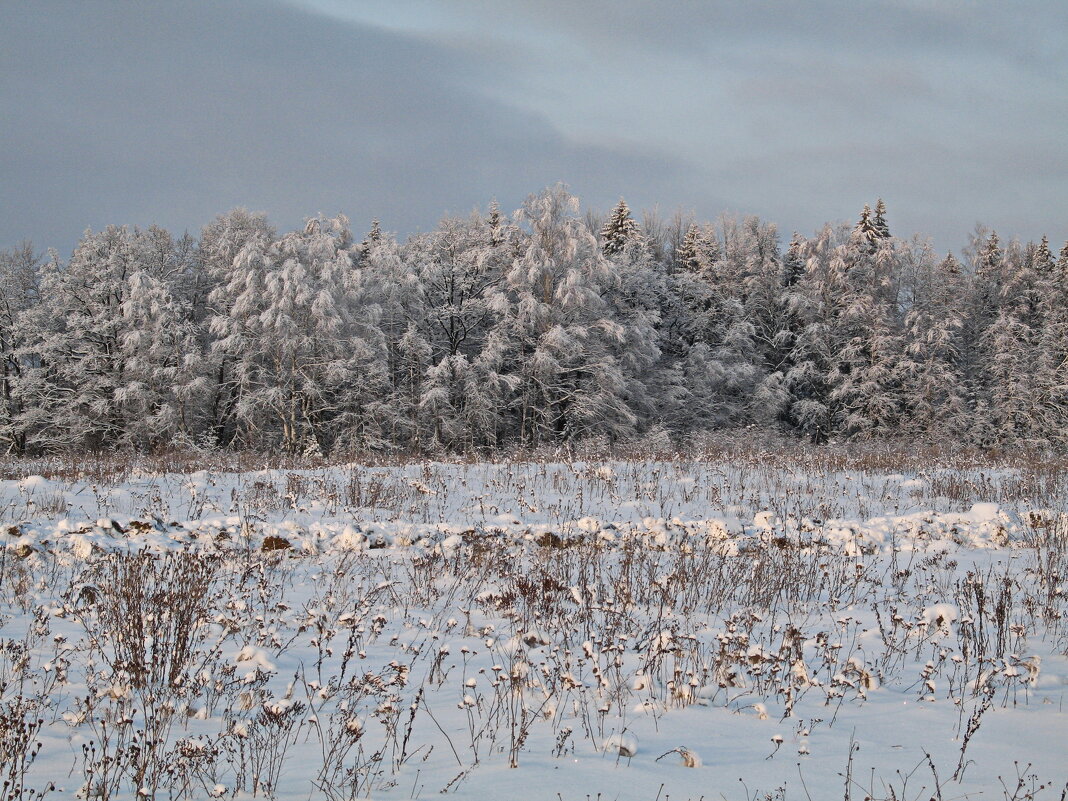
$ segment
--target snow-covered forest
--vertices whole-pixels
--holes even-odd
[[[1,437],[5,451],[22,454],[89,449],[153,449],[176,444],[328,455],[384,450],[408,453],[473,452],[596,439],[613,442],[652,433],[679,439],[712,429],[749,427],[812,439],[891,439],[912,443],[946,440],[982,448],[1020,445],[1061,448],[1068,442],[1068,243],[1057,257],[1047,243],[1007,242],[981,228],[958,256],[936,252],[926,241],[892,236],[881,200],[854,225],[826,226],[811,236],[782,237],[774,224],[752,217],[705,223],[650,214],[636,220],[623,201],[604,219],[581,211],[577,199],[560,185],[533,195],[511,217],[492,203],[487,213],[442,220],[435,230],[398,241],[375,224],[365,236],[354,234],[346,218],[313,217],[299,230],[278,234],[264,216],[237,209],[210,221],[197,237],[120,226],[86,233],[68,260],[24,246],[0,254]]]

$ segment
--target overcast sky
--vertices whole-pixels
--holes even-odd
[[[465,214],[495,197],[509,210],[541,187],[564,180],[587,206],[604,211],[623,195],[635,210],[658,205],[665,217],[679,207],[709,221],[725,211],[756,215],[808,234],[826,221],[854,220],[863,204],[885,197],[894,234],[931,236],[939,249],[960,250],[977,221],[1025,240],[1048,234],[1058,249],[1068,233],[1068,3],[996,0],[814,0],[810,2],[584,0],[237,0],[222,2],[0,1],[0,249],[26,239],[68,253],[84,229],[122,222],[196,232],[210,218],[237,205],[264,211],[283,230],[318,212],[348,214],[359,234],[375,215],[400,235],[430,228],[444,213]]]

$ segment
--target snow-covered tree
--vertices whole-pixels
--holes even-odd
[[[235,356],[234,372],[238,386],[237,412],[243,438],[248,444],[277,445],[289,453],[327,452],[338,436],[337,424],[349,400],[346,396],[353,385],[359,351],[352,341],[359,335],[354,296],[352,260],[353,242],[345,217],[330,218],[310,218],[303,230],[288,233],[275,241],[254,237],[238,253],[226,292],[234,299],[228,314],[215,316],[211,324],[218,338],[216,347]]]
[[[967,286],[967,279],[960,263],[951,253],[935,265],[929,250],[924,249],[920,256],[921,282],[918,295],[906,313],[904,320],[906,351],[900,366],[905,410],[902,419],[902,433],[914,439],[941,437],[949,433],[962,437],[967,429],[965,391],[961,366],[961,353]]]
[[[613,281],[612,269],[593,236],[578,217],[578,201],[560,184],[528,198],[515,217],[526,233],[520,254],[505,277],[511,301],[501,324],[507,329],[505,339],[512,343],[512,372],[516,385],[516,420],[520,441],[532,445],[602,433],[619,437],[631,431],[637,420],[624,401],[625,383],[622,369],[613,354],[614,346],[625,341],[627,333],[621,325],[611,319],[602,294]]]
[[[381,229],[379,218],[375,217],[372,220],[370,229],[364,239],[359,243],[358,253],[361,255],[366,254],[375,247],[382,241],[383,233]]]
[[[387,383],[377,400],[371,402],[370,407],[382,442],[401,448],[414,448],[420,440],[420,421],[410,410],[409,403],[417,403],[419,389],[422,385],[426,360],[413,358],[413,352],[422,350],[426,339],[425,331],[418,330],[418,323],[423,317],[424,297],[420,274],[415,266],[406,262],[405,254],[394,236],[379,232],[375,238],[368,238],[369,245],[363,251],[362,261],[366,284],[366,301],[373,307],[384,350],[381,367]]]
[[[129,229],[110,226],[100,233],[86,232],[64,269],[55,259],[42,270],[40,289],[42,302],[35,310],[38,361],[28,382],[26,424],[36,447],[48,449],[117,447],[125,442],[128,420],[121,393],[128,379],[128,353],[122,342],[131,324],[122,311],[129,294],[130,280],[140,269],[135,257],[134,235]]]
[[[1040,274],[1040,298],[1041,330],[1034,368],[1034,379],[1037,395],[1035,429],[1044,433],[1052,442],[1062,447],[1068,444],[1068,243],[1063,247],[1058,259],[1054,260],[1048,250],[1048,244],[1045,238],[1036,259],[1036,269]]]
[[[609,216],[601,231],[602,250],[606,256],[611,256],[621,251],[628,246],[641,240],[641,231],[636,221],[632,218],[631,213],[624,199],[621,198]]]
[[[877,237],[881,239],[887,239],[891,236],[888,224],[886,220],[886,205],[881,197],[877,201],[872,222],[872,226]]]
[[[848,301],[849,285],[847,277],[846,246],[840,241],[848,236],[827,225],[814,238],[805,242],[800,252],[807,265],[805,275],[790,295],[790,305],[797,318],[797,330],[782,379],[775,382],[774,389],[786,398],[785,418],[787,423],[817,442],[825,441],[835,432],[838,416],[837,399],[833,394],[832,370],[836,369],[839,350],[844,344],[840,321]]]
[[[889,236],[889,231],[883,216],[879,213],[873,214],[869,204],[865,204],[858,222],[854,228],[854,234],[857,238],[858,247],[866,246],[868,250],[874,250],[879,241]]]
[[[124,359],[123,381],[116,391],[116,398],[127,421],[123,437],[125,442],[140,448],[157,446],[170,441],[174,435],[181,434],[191,439],[203,431],[209,381],[204,366],[197,328],[191,317],[189,302],[176,294],[176,286],[163,277],[152,275],[144,264],[129,277],[127,291],[121,307],[124,329],[119,343]]]
[[[991,344],[989,334],[999,314],[1001,298],[1003,255],[997,232],[978,227],[966,252],[971,263],[971,280],[967,298],[961,342],[961,364],[971,422],[969,437],[976,445],[987,446],[995,444],[996,436],[992,414]]]
[[[245,271],[248,262],[238,262],[238,257],[247,246],[263,252],[277,236],[264,215],[251,213],[241,207],[219,216],[203,228],[197,250],[203,274],[206,313],[200,329],[202,333],[201,348],[205,358],[204,368],[210,377],[209,399],[204,413],[211,437],[218,445],[228,445],[238,432],[237,406],[240,400],[241,385],[236,372],[238,354],[219,342],[228,337],[229,324],[223,328],[212,320],[230,320],[236,295],[243,289],[242,280],[256,280],[255,274]],[[234,337],[229,343],[240,348],[240,337]],[[194,311],[200,305],[195,300],[192,304]]]
[[[26,450],[27,440],[24,415],[26,409],[24,380],[27,370],[34,365],[33,347],[36,339],[28,314],[39,300],[38,282],[41,259],[28,241],[16,248],[0,252],[0,445],[9,453],[23,454]]]
[[[893,240],[878,240],[874,250],[864,234],[855,231],[844,253],[846,264],[846,292],[842,300],[841,314],[836,321],[841,343],[830,377],[842,430],[852,436],[877,437],[890,435],[899,423],[903,401],[898,366],[904,347],[900,334],[896,293],[898,251]]]
[[[421,407],[429,416],[434,439],[446,448],[472,448],[496,442],[507,401],[506,388],[497,371],[490,335],[499,317],[497,309],[508,305],[500,292],[505,273],[510,267],[517,232],[493,204],[487,219],[476,214],[467,219],[445,219],[433,233],[411,239],[405,257],[418,272],[422,288],[423,308],[419,319],[431,348],[430,363]]]
[[[720,259],[721,255],[715,232],[708,227],[695,223],[691,223],[686,230],[683,240],[676,252],[676,262],[681,269],[694,273],[705,273],[711,270],[714,264]]]
[[[610,257],[612,272],[615,277],[604,293],[608,317],[619,326],[620,334],[611,344],[611,351],[623,374],[627,407],[637,416],[639,424],[656,422],[656,388],[661,379],[657,367],[661,352],[658,342],[658,330],[668,291],[668,278],[665,265],[655,260],[645,243],[639,239],[630,242]]]
[[[782,283],[785,288],[791,287],[798,283],[805,274],[805,264],[802,255],[802,250],[805,240],[795,231],[792,236],[790,244],[783,258],[783,270]]]
[[[510,220],[494,201],[485,215],[443,220],[435,230],[400,243],[374,221],[365,239],[356,245],[344,219],[312,218],[304,229],[278,237],[263,217],[237,209],[206,225],[198,242],[155,227],[87,232],[67,263],[54,254],[43,265],[28,247],[0,254],[0,446],[15,452],[88,448],[151,448],[202,438],[229,447],[281,448],[292,453],[388,448],[416,452],[471,451],[517,444],[533,446],[592,436],[610,440],[654,430],[679,436],[713,427],[773,426],[821,441],[834,437],[934,439],[948,434],[980,445],[1068,446],[1068,247],[1056,259],[1047,242],[1003,245],[996,233],[979,228],[962,262],[935,258],[925,243],[891,238],[881,199],[853,227],[825,228],[810,240],[795,234],[783,255],[773,224],[724,216],[713,227],[678,213],[666,224],[654,210],[638,225],[622,200],[606,219],[580,214],[577,200],[557,186],[532,197]]]
[[[1014,240],[1003,250],[996,314],[982,334],[981,343],[984,355],[992,423],[996,437],[1001,441],[1044,439],[1044,432],[1035,427],[1041,416],[1035,405],[1041,395],[1035,384],[1035,367],[1038,357],[1037,351],[1041,334],[1041,317],[1040,282],[1034,266],[1035,247],[1024,249]]]

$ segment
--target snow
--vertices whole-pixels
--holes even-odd
[[[36,477],[1,482],[0,707],[15,710],[20,696],[43,722],[27,785],[56,782],[58,798],[113,780],[112,797],[134,797],[132,747],[146,732],[166,743],[143,786],[156,797],[409,799],[430,797],[542,799],[837,798],[849,771],[853,797],[931,797],[936,767],[942,798],[990,797],[1035,774],[1037,798],[1058,798],[1068,779],[1061,746],[1068,727],[1068,647],[1063,510],[1000,490],[1016,482],[1010,471],[986,471],[985,497],[941,498],[928,478],[860,472],[815,474],[769,466],[757,473],[717,462],[351,465],[303,471],[135,476],[108,484]],[[176,682],[143,687],[136,666],[116,658],[122,646],[148,660],[165,660],[183,598],[196,590],[186,573],[159,603],[118,593],[108,569],[118,555],[150,554],[150,577],[169,559],[190,569],[210,566],[213,578]],[[389,501],[369,507],[348,502],[344,490],[354,475],[387,488]],[[89,745],[120,760],[115,780],[95,768]],[[122,612],[122,632],[101,628],[108,608]],[[40,513],[33,501],[40,493],[65,501]],[[190,779],[187,789],[166,786],[174,774]],[[293,547],[267,550],[276,537]]]
[[[603,744],[602,749],[606,755],[623,757],[628,759],[634,757],[638,752],[638,741],[635,735],[625,732],[611,734]]]

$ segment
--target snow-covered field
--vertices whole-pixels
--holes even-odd
[[[9,780],[2,798],[31,798],[54,782],[50,797],[159,798],[411,799],[448,794],[467,799],[860,799],[1061,798],[1068,782],[1068,573],[1065,477],[1061,470],[931,468],[903,473],[814,469],[798,461],[770,458],[739,461],[599,462],[358,466],[236,473],[134,474],[106,482],[31,475],[0,482],[0,780]]]

